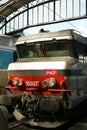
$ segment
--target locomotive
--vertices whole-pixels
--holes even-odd
[[[75,107],[77,106],[83,101],[87,98],[87,41],[86,37],[83,37],[80,33],[75,30],[71,29],[66,29],[68,30],[64,30],[53,32],[40,31],[38,34],[35,34],[27,36],[20,37],[15,44],[18,56],[18,60],[14,63],[10,63],[8,67],[8,86],[7,84],[6,88],[8,91],[10,96],[6,96],[6,105],[7,103],[7,98],[10,103],[8,103],[14,107],[14,115],[16,119],[20,121],[28,124],[32,126],[37,126],[49,128],[53,128],[57,126],[59,121],[63,119],[64,120],[68,113],[70,111]]]

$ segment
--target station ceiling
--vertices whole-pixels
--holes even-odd
[[[86,18],[87,18],[87,0],[76,0],[78,1],[72,0],[37,0],[0,0],[0,33],[5,34],[11,33],[15,31],[20,31],[26,29],[30,27],[40,26],[44,25],[51,24],[68,21],[81,19]]]
[[[9,15],[15,11],[16,11],[21,7],[34,0],[0,0],[0,22],[1,22]]]

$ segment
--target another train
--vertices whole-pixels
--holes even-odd
[[[68,112],[78,105],[87,98],[87,38],[82,36],[78,31],[72,30],[68,29],[70,30],[65,30],[54,32],[46,32],[42,30],[37,34],[21,37],[18,39],[15,45],[17,50],[18,58],[16,62],[9,64],[8,71],[8,84],[6,88],[10,93],[11,97],[10,101],[8,95],[8,100],[15,110],[14,109],[14,114],[17,120],[28,124],[32,126],[37,126],[49,128],[53,128],[57,126],[59,121],[60,123],[63,117],[67,117]]]
[[[16,41],[16,39],[11,36],[4,35],[0,35],[0,95],[3,94],[7,93],[6,92],[5,85],[6,87],[7,81],[7,70],[9,63],[14,62],[15,61],[17,57],[16,53],[16,49],[14,45],[14,44]]]

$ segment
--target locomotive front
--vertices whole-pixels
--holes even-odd
[[[73,50],[74,46],[72,45],[73,41],[71,35],[71,31],[64,31],[63,33],[61,30],[59,34],[58,32],[52,33],[48,33],[46,32],[42,33],[32,36],[20,38],[19,39],[16,44],[16,46],[18,54],[19,59],[14,63],[11,63],[8,68],[8,86],[6,87],[12,95],[12,105],[14,106],[15,110],[14,114],[17,119],[21,121],[25,122],[31,125],[39,126],[44,127],[55,127],[55,122],[61,119],[62,118],[64,118],[67,113],[67,111],[71,109],[72,107],[72,97],[71,92],[74,85],[75,87],[76,79],[76,69],[78,69],[77,64],[77,56],[75,53],[75,49]],[[68,82],[69,80],[75,82]],[[50,122],[45,124],[44,123],[44,122]]]

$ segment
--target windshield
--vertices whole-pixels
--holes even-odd
[[[46,42],[31,43],[28,44],[28,43],[21,44],[16,46],[18,51],[19,57],[22,58],[28,58],[43,57],[56,57],[63,56],[67,56],[71,55],[69,53],[69,46],[68,42],[70,42],[66,40],[60,41],[54,41],[56,40],[49,42],[44,41]]]

